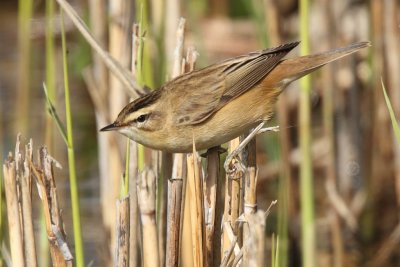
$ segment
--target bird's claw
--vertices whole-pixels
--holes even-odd
[[[224,163],[224,167],[225,171],[227,174],[231,174],[235,172],[240,172],[244,173],[245,169],[245,167],[238,155],[234,152],[233,152],[229,155],[228,155]]]

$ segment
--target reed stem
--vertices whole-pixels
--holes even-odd
[[[311,130],[310,99],[311,81],[310,76],[305,76],[300,81],[301,88],[300,97],[299,117],[300,129],[299,139],[301,153],[300,172],[301,207],[302,237],[302,260],[303,266],[311,267],[315,266],[315,239],[314,204],[313,181],[312,173],[311,152]],[[310,47],[309,40],[309,31],[308,27],[309,21],[309,0],[300,0],[300,39],[302,40],[301,47],[301,55],[305,55],[309,54]]]
[[[67,139],[68,158],[69,168],[70,188],[71,192],[72,214],[74,234],[76,267],[84,267],[85,265],[84,253],[81,228],[79,197],[77,181],[75,163],[75,158],[73,136],[72,120],[72,116],[70,98],[69,77],[68,72],[67,53],[65,32],[64,25],[63,11],[60,9],[61,15],[61,25],[62,41],[63,63],[63,67],[65,98],[66,117]]]

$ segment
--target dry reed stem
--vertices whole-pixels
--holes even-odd
[[[160,260],[159,261],[158,248],[157,231],[155,211],[156,193],[156,176],[153,170],[146,169],[139,175],[137,189],[138,193],[138,201],[139,207],[142,226],[143,238],[143,267],[155,267],[159,266]]]
[[[257,167],[248,167],[246,171],[245,181],[244,186],[244,213],[246,216],[255,213],[257,210],[257,200],[256,191],[257,183],[258,171]]]
[[[366,265],[372,267],[379,266],[385,266],[390,257],[394,251],[399,248],[398,247],[400,242],[400,222],[394,229],[390,235],[383,243],[377,252],[376,256]]]
[[[215,252],[220,250],[217,247],[220,242],[220,235],[221,233],[220,228],[216,230],[216,213],[220,213],[220,210],[217,210],[217,193],[219,189],[218,182],[219,175],[220,171],[220,154],[223,149],[219,146],[217,147],[211,148],[208,150],[206,155],[207,159],[207,170],[206,174],[204,195],[205,211],[205,234],[206,256],[206,260],[207,266],[215,266],[217,263],[217,257]]]
[[[128,94],[134,97],[142,95],[145,93],[141,87],[137,85],[130,74],[130,72],[119,63],[105,51],[96,39],[91,33],[88,28],[83,21],[69,3],[65,0],[56,0],[81,33],[86,40],[91,46],[99,55],[103,61],[107,66],[112,73],[124,84],[123,88],[126,89]]]
[[[182,210],[181,206],[182,204],[182,193],[183,181],[182,177],[175,179],[173,176],[172,179],[168,179],[168,202],[167,225],[167,235],[166,258],[166,266],[177,266],[179,261],[180,241],[180,233],[179,235]]]
[[[331,179],[327,179],[325,183],[325,186],[328,198],[332,206],[337,213],[346,223],[349,228],[354,232],[357,231],[358,227],[357,219],[356,217],[349,206],[348,206],[344,200],[339,194],[334,183]]]
[[[89,7],[88,9],[90,21],[91,30],[95,39],[98,40],[99,45],[105,49],[107,48],[107,35],[108,37],[107,25],[108,21],[107,16],[107,0],[89,0],[88,3]],[[108,73],[107,66],[103,62],[99,54],[94,50],[92,50],[92,58],[93,62],[91,71],[96,81],[97,86],[96,88],[98,92],[102,99],[105,99],[108,89]]]
[[[192,237],[194,266],[199,267],[205,266],[209,266],[205,260],[204,223],[204,213],[203,192],[202,177],[200,176],[201,172],[201,164],[200,159],[195,151],[195,147],[193,154],[189,154],[187,157],[187,179],[188,183],[189,193],[190,216]]]
[[[167,230],[166,253],[166,266],[177,266],[179,261],[180,243],[181,217],[183,205],[182,204],[183,181],[185,173],[185,167],[184,154],[173,154],[173,160],[172,175],[170,179],[168,179],[168,190],[167,213]],[[181,18],[179,21],[178,28],[176,31],[176,46],[174,52],[174,58],[172,72],[172,78],[179,76],[182,72],[182,62],[184,43],[185,23],[185,19]]]
[[[116,201],[116,207],[117,215],[116,232],[117,242],[116,246],[115,259],[115,266],[124,267],[129,265],[129,251],[130,243],[129,245],[130,237],[129,239],[130,227],[130,207],[129,203],[131,197],[127,196],[122,199]]]
[[[39,163],[40,167],[38,170],[32,169],[36,177],[37,186],[39,191],[39,195],[42,201],[46,227],[46,229],[50,245],[50,252],[52,260],[54,266],[72,266],[72,256],[65,241],[66,237],[63,227],[63,223],[57,198],[57,193],[55,181],[53,173],[53,165],[59,165],[48,153],[47,148],[43,147],[39,149]]]
[[[224,267],[228,266],[229,262],[229,260],[231,257],[233,253],[235,246],[237,246],[237,238],[235,235],[231,242],[230,246],[226,251],[223,258],[220,266],[223,267]]]
[[[99,53],[96,49],[92,49],[92,55],[93,65],[83,70],[83,75],[87,89],[94,105],[97,130],[99,130],[102,125],[106,125],[110,120],[109,108],[106,102],[108,91],[109,78],[107,67]],[[97,40],[97,45],[99,49],[107,49],[108,25],[107,27],[108,20],[105,0],[91,0],[88,2],[89,6],[89,15],[94,39]],[[106,204],[108,200],[103,199],[107,192],[104,192],[102,188],[108,188],[109,177],[108,170],[109,159],[108,146],[116,146],[116,138],[112,135],[97,135],[98,149],[99,174],[100,176],[102,194],[102,199],[101,203],[103,212],[106,208]],[[102,257],[104,265],[111,265],[112,261],[111,252],[108,248],[108,241],[103,244],[108,253]],[[109,238],[106,235],[105,239]]]
[[[266,266],[266,261],[265,257],[266,255],[265,250],[266,246],[265,237],[266,215],[264,211],[258,211],[254,214],[252,214],[247,217],[247,222],[246,226],[249,230],[249,236],[244,242],[245,249],[247,250],[248,256],[243,262],[244,266],[251,267]]]
[[[230,222],[224,222],[223,227],[224,231],[225,231],[228,238],[230,242],[231,243],[234,241],[237,236],[235,234],[231,225]],[[240,254],[240,248],[238,244],[236,243],[234,247],[234,253],[236,256],[239,252]],[[237,238],[236,241],[238,240]],[[230,247],[231,245],[230,243]]]
[[[129,171],[129,175],[128,179],[130,179],[129,188],[130,196],[130,207],[129,248],[129,267],[136,267],[139,263],[139,244],[138,240],[139,236],[138,230],[139,231],[138,203],[137,194],[137,183],[138,161],[138,147],[137,143],[129,139],[127,139],[130,144],[130,154]],[[139,35],[139,24],[134,23],[132,27],[132,36],[131,67],[131,71],[132,75],[136,80],[137,61],[138,51],[140,42]]]
[[[27,266],[37,266],[34,232],[33,226],[32,213],[32,192],[31,181],[32,183],[31,169],[29,161],[32,161],[32,138],[29,142],[25,147],[25,155],[22,159],[22,153],[18,151],[20,144],[20,136],[19,134],[17,140],[16,157],[20,159],[18,161],[23,160],[17,163],[18,167],[17,172],[18,179],[20,182],[21,205],[22,213],[22,217],[21,219],[22,223],[24,246],[25,261]]]
[[[24,260],[23,245],[18,202],[17,186],[16,175],[16,164],[14,160],[11,154],[3,165],[4,181],[7,211],[8,213],[8,223],[10,239],[13,242],[10,242],[11,257],[13,266],[25,266]]]
[[[243,175],[238,169],[232,173],[226,174],[225,189],[225,197],[224,214],[223,219],[224,223],[229,222],[233,230],[233,232],[238,238],[240,240],[239,236],[240,236],[238,225],[236,222],[240,214],[240,209],[241,201],[240,197],[241,193],[241,182]],[[223,229],[223,241],[222,249],[221,253],[222,257],[229,248],[231,242],[229,238],[225,226]],[[230,141],[229,148],[229,153],[235,150],[239,146],[240,142],[239,138]]]
[[[180,74],[180,69],[176,71],[177,63],[180,67],[181,60],[177,61],[178,58],[182,59],[183,53],[184,27],[185,21],[183,18],[179,18],[180,10],[180,0],[170,0],[165,6],[165,23],[165,33],[164,37],[165,43],[165,48],[167,60],[167,67],[171,72],[171,78],[175,77]],[[179,40],[182,40],[181,45],[182,49],[182,53],[178,51],[180,44]],[[176,31],[180,28],[181,30]],[[173,50],[175,53],[172,53]],[[180,55],[176,53],[180,53]]]
[[[130,69],[131,54],[132,22],[133,12],[132,7],[133,3],[121,0],[110,1],[109,12],[109,51],[111,56],[126,70]],[[119,160],[117,154],[121,154],[121,147],[124,147],[120,138],[117,146],[113,146],[109,145],[107,154],[109,167],[107,181],[104,181],[104,185],[108,183],[106,187],[101,189],[105,196],[103,214],[106,224],[109,228],[111,235],[110,245],[116,243],[115,222],[116,206],[114,205],[115,201],[119,196],[121,188],[121,181],[120,176],[123,171],[123,161]],[[109,89],[107,97],[110,117],[115,119],[122,107],[126,105],[127,97],[124,91],[124,84],[115,76],[109,73]],[[128,74],[132,77],[131,73]],[[112,252],[114,250],[110,248]]]

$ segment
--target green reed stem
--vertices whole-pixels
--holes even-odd
[[[54,26],[54,0],[46,0],[46,10],[45,29],[46,33],[45,38],[45,42],[46,80],[45,84],[46,84],[48,88],[48,97],[50,101],[54,103],[55,99],[55,61]],[[48,243],[44,214],[42,211],[40,220],[41,224],[40,231],[40,256],[38,257],[40,266],[44,266],[46,267],[50,265],[49,250],[49,241]],[[53,152],[53,128],[51,120],[51,116],[46,116],[45,138],[45,142],[48,147],[50,152]]]
[[[67,137],[67,141],[69,169],[71,196],[72,207],[73,227],[74,231],[75,251],[76,267],[83,267],[85,266],[83,245],[81,229],[81,225],[79,207],[79,199],[77,183],[75,163],[75,158],[73,138],[72,117],[71,111],[70,94],[68,75],[67,53],[65,32],[64,25],[64,19],[62,10],[60,10],[61,16],[61,27],[62,41],[63,63],[64,84],[65,94],[66,119]]]
[[[18,5],[18,48],[19,52],[18,69],[18,85],[16,108],[18,116],[18,120],[16,120],[16,131],[24,133],[27,132],[28,128],[29,109],[31,74],[30,68],[31,62],[31,23],[33,11],[33,0],[19,0]]]
[[[385,86],[382,79],[381,84],[382,84],[382,88],[385,100],[390,116],[393,130],[394,130],[395,136],[398,143],[399,145],[400,143],[400,128],[396,118],[395,113],[392,107],[391,102],[387,94]]]
[[[301,205],[302,239],[302,266],[307,267],[315,267],[315,239],[314,204],[313,179],[312,173],[311,150],[311,128],[310,101],[311,81],[310,76],[305,76],[300,81],[301,88],[300,97],[300,109],[299,113],[300,133],[300,148],[301,152],[300,175]],[[309,54],[310,47],[308,26],[309,22],[309,0],[300,0],[300,26],[301,52],[302,55]]]
[[[55,52],[54,29],[54,0],[46,0],[46,40],[45,38],[46,45],[46,83],[48,90],[50,99],[54,102],[55,96],[55,76],[56,78],[55,71],[56,70],[55,63]]]

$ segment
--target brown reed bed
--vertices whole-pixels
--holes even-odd
[[[105,242],[99,242],[103,253],[94,261],[97,266],[285,266],[301,264],[299,253],[307,266],[395,266],[399,256],[398,245],[400,241],[397,210],[399,201],[398,145],[395,141],[381,88],[382,77],[395,114],[399,114],[399,75],[398,14],[399,7],[395,0],[383,1],[329,1],[312,1],[307,9],[311,16],[303,36],[310,39],[310,51],[320,51],[359,40],[372,39],[372,49],[327,67],[312,77],[313,92],[303,97],[308,115],[306,123],[297,120],[298,90],[289,88],[281,97],[277,107],[279,134],[271,133],[252,142],[239,154],[245,168],[226,175],[223,169],[225,148],[214,148],[201,155],[196,153],[167,155],[141,147],[114,134],[97,134],[101,211],[104,221],[91,223],[103,224]],[[225,37],[222,30],[233,26],[225,21],[206,17],[207,8],[196,9],[178,1],[164,3],[153,1],[126,3],[113,1],[108,12],[105,1],[89,1],[90,31],[65,1],[58,0],[54,10],[57,15],[60,5],[92,47],[92,64],[84,70],[84,78],[94,109],[94,119],[98,129],[111,121],[124,104],[146,90],[144,85],[158,86],[164,81],[191,70],[203,60],[211,42],[215,55],[234,49],[232,55],[251,50],[255,42],[245,31],[245,42],[235,42]],[[32,227],[32,205],[43,205],[44,222],[53,265],[71,265],[76,251],[63,228],[72,229],[72,225],[63,225],[60,210],[67,205],[65,199],[58,199],[53,168],[57,162],[42,149],[36,161],[30,142],[23,153],[18,140],[16,153],[4,161],[4,186],[6,205],[0,204],[0,211],[6,209],[8,222],[2,218],[0,226],[8,227],[2,237],[0,262],[17,266],[39,266],[44,258]],[[252,1],[245,2],[242,7],[250,13],[263,47],[276,45],[298,36],[297,1]],[[21,62],[20,75],[28,78],[20,80],[18,101],[22,117],[16,128],[26,133],[27,91],[25,82],[29,80],[28,61]],[[56,90],[53,40],[58,37],[47,35],[49,68],[46,84]],[[230,7],[227,1],[213,1],[208,7],[211,13],[226,17]],[[21,29],[21,55],[29,54],[29,29]],[[311,124],[302,135],[308,140],[306,151],[300,150],[297,130],[306,124]],[[299,173],[306,173],[308,177],[308,193],[299,191]],[[48,138],[41,138],[53,154],[55,134],[46,129]],[[309,244],[300,242],[307,231],[301,231],[301,225],[316,236]],[[299,220],[305,209],[315,214],[315,218]],[[21,23],[29,23],[29,6],[22,15]],[[52,91],[50,99],[58,111],[60,106],[54,98],[58,94]],[[8,128],[1,125],[0,136],[9,137]],[[237,147],[240,139],[230,142],[228,153]],[[195,50],[188,47],[195,42],[200,53],[198,60]],[[49,14],[48,31],[54,28],[51,22],[55,14]],[[237,21],[232,31],[241,32],[241,23]],[[181,10],[187,11],[187,20],[179,19]],[[32,197],[34,190],[39,190],[42,199]],[[268,205],[278,199],[270,212],[266,212]],[[309,204],[300,204],[300,199],[305,196]],[[87,262],[96,256],[85,254]],[[49,130],[55,121],[48,119]],[[193,32],[201,33],[204,38],[199,38]],[[73,37],[69,33],[67,43]]]

